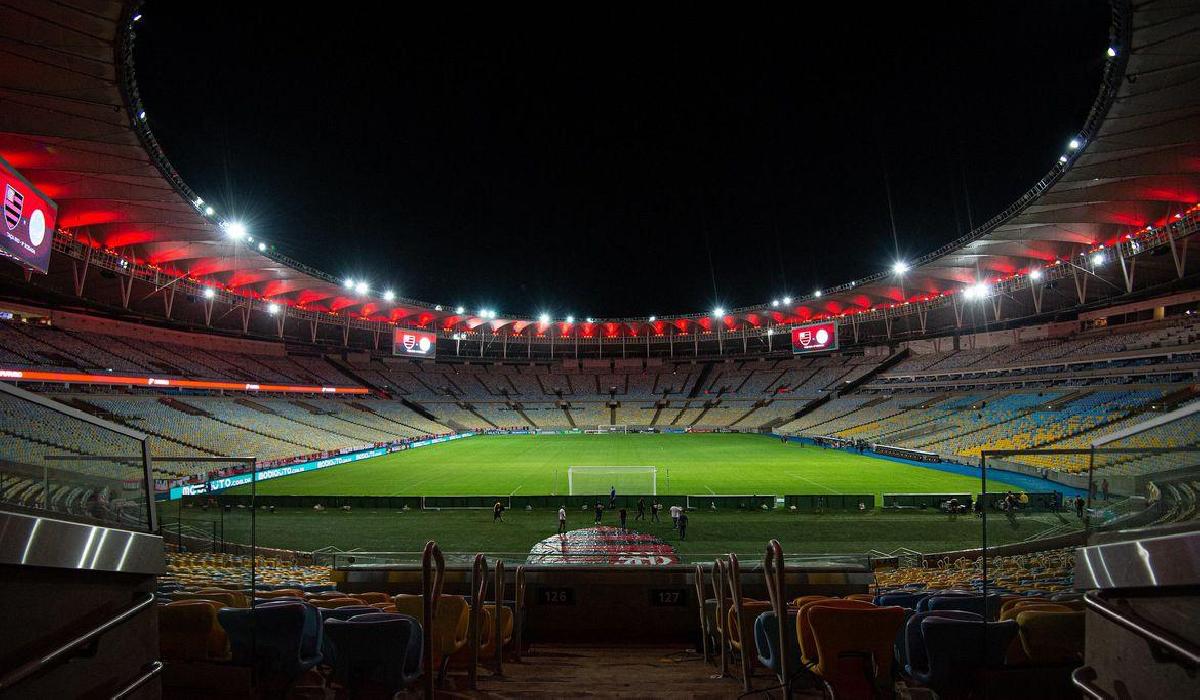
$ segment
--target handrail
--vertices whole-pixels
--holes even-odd
[[[155,661],[143,667],[144,671],[140,675],[111,696],[111,700],[122,700],[126,697],[157,676],[163,671],[164,665],[162,661]]]
[[[494,616],[495,676],[499,677],[503,676],[503,653],[504,647],[502,617],[502,608],[504,603],[505,583],[504,577],[505,573],[505,567],[503,559],[497,559],[495,567],[495,587]]]
[[[744,692],[750,692],[752,688],[750,677],[751,669],[751,660],[748,652],[752,632],[748,632],[745,622],[744,603],[739,560],[735,553],[731,552],[727,555],[728,559],[727,575],[729,580],[729,587],[739,635],[738,639],[741,647],[740,656]],[[726,627],[730,626],[727,622]]]
[[[523,626],[526,585],[526,569],[524,565],[519,565],[516,569],[515,577],[514,612],[514,660],[519,663],[521,659],[523,636]]]
[[[713,583],[717,600],[717,609],[714,617],[720,633],[719,641],[721,654],[720,655],[719,677],[727,676],[728,670],[727,650],[728,646],[728,621],[721,618],[725,616],[726,599],[725,595],[726,573],[726,563],[721,557],[715,558],[712,574]]]
[[[1082,666],[1075,669],[1071,672],[1071,681],[1078,688],[1091,700],[1112,700],[1112,696],[1099,687],[1094,682],[1098,676],[1095,669],[1089,666]]]
[[[791,697],[790,641],[795,639],[795,635],[787,626],[787,607],[785,583],[785,566],[782,547],[778,540],[772,539],[767,546],[763,561],[763,571],[772,608],[776,616],[780,658],[779,677],[784,699]]]
[[[444,582],[445,566],[444,557],[437,543],[431,540],[425,544],[422,559],[422,621],[424,626],[423,633],[423,688],[425,697],[431,700],[434,696],[433,635],[434,615],[441,595]]]
[[[482,553],[477,553],[473,562],[471,582],[472,604],[470,608],[469,629],[469,642],[471,646],[471,661],[468,671],[468,688],[475,691],[477,684],[478,666],[481,643],[481,628],[482,604],[486,591],[486,571],[487,567],[486,556]]]
[[[710,652],[708,644],[708,632],[706,628],[706,620],[705,616],[706,608],[706,601],[704,579],[704,573],[701,565],[697,562],[694,566],[694,588],[698,602],[699,619],[700,625],[701,647],[704,663],[710,662]]]
[[[78,648],[91,642],[102,635],[126,622],[154,603],[154,595],[150,593],[141,593],[135,602],[112,617],[39,658],[33,659],[17,667],[0,678],[0,691],[7,691],[36,673],[55,663],[62,661],[69,654]]]
[[[1083,599],[1086,605],[1102,617],[1132,632],[1150,643],[1152,649],[1156,647],[1167,652],[1178,664],[1191,668],[1200,667],[1200,646],[1162,627],[1140,615],[1132,609],[1119,610],[1116,605],[1105,599],[1098,590],[1086,592]]]

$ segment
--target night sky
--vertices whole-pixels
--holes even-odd
[[[369,279],[373,288],[435,303],[495,308],[502,314],[612,317],[693,312],[755,304],[864,276],[888,267],[896,257],[885,183],[890,184],[900,256],[910,259],[955,238],[1004,208],[1048,171],[1085,118],[1099,88],[1110,14],[1105,2],[955,3],[834,4],[835,16],[779,14],[649,14],[644,7],[604,5],[488,15],[454,5],[442,17],[373,12],[374,4],[185,3],[149,0],[138,28],[134,65],[151,127],[181,176],[205,199],[286,254],[337,276]]]

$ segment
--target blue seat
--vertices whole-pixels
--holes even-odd
[[[927,671],[911,673],[913,679],[931,688],[941,697],[964,697],[969,694],[981,672],[1002,666],[1006,652],[1018,632],[1018,626],[1015,620],[1000,622],[952,619],[934,614],[920,620],[921,635],[928,658]]]
[[[329,619],[347,620],[355,616],[380,612],[378,608],[364,605],[350,605],[337,608],[316,608],[321,621],[321,626],[324,631],[324,623]],[[323,634],[321,650],[324,664],[331,666],[335,663],[336,650],[330,638]]]
[[[333,666],[333,679],[355,695],[362,686],[372,684],[381,686],[390,694],[402,691],[420,679],[422,656],[422,632],[420,624],[411,616],[395,613],[374,612],[357,615],[345,620],[332,617],[324,621],[326,632],[336,650]]]
[[[934,590],[925,592],[925,598],[919,601],[915,609],[918,613],[928,611],[931,600],[935,597],[954,597],[973,596],[978,594],[973,591],[963,590]]]
[[[896,591],[875,596],[875,604],[882,607],[889,606],[898,606],[910,609],[915,609],[918,603],[925,598],[929,596],[929,592],[921,591],[907,592]]]
[[[998,617],[1002,600],[1000,595],[989,594],[985,600],[982,595],[971,595],[942,595],[934,596],[927,601],[927,609],[931,611],[946,610],[957,610],[973,612],[993,621]]]
[[[777,618],[774,611],[767,611],[762,613],[755,619],[754,626],[755,643],[759,662],[765,667],[777,675],[782,671],[782,651],[779,647],[779,630]],[[788,667],[793,672],[797,671],[803,667],[799,649],[793,632],[788,643],[789,662]],[[795,611],[789,611],[785,629],[789,631],[796,629]]]
[[[255,665],[266,687],[278,685],[284,691],[304,673],[321,662],[319,617],[311,606],[292,601],[260,605],[252,609],[238,608],[223,608],[218,611],[218,621],[228,634],[234,664]]]
[[[979,622],[983,621],[981,616],[972,612],[949,610],[915,612],[906,622],[902,631],[903,643],[897,643],[897,655],[900,666],[907,676],[916,677],[928,673],[928,657],[921,627],[922,621],[930,617],[941,617],[945,619]]]

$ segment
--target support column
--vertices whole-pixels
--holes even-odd
[[[240,305],[240,310],[242,322],[243,335],[248,333],[248,329],[250,314],[250,300],[246,298]]]
[[[316,343],[318,324],[316,319],[312,319],[308,322],[310,334],[310,342]]]
[[[922,335],[926,334],[928,310],[924,303],[919,302],[917,306],[917,313],[919,318],[920,330]]]
[[[1081,272],[1079,265],[1071,262],[1071,271],[1080,305],[1086,303],[1086,292],[1088,277],[1088,273],[1085,271]]]
[[[76,261],[72,259],[72,268],[75,296],[82,296],[93,250],[91,246],[86,246],[82,268],[81,271]]]
[[[992,295],[992,305],[994,313],[995,322],[1000,322],[1003,296],[1000,292]]]
[[[211,320],[215,302],[215,300],[206,298],[202,300],[202,305],[204,316],[206,326],[211,326]]]
[[[133,283],[134,279],[132,275],[122,275],[118,274],[118,281],[120,286],[122,305],[124,309],[128,310],[129,306]]]
[[[285,323],[287,312],[287,305],[280,305],[278,313],[275,316],[276,331],[279,338],[283,338],[284,334]]]
[[[1136,258],[1132,258],[1127,261],[1125,257],[1121,252],[1121,247],[1117,246],[1115,250],[1118,260],[1119,260],[1127,294],[1132,292],[1134,276],[1134,269],[1136,262]]]
[[[350,319],[347,311],[347,314],[344,318],[343,326],[342,330],[343,340],[343,346],[348,347],[349,334],[350,328]]]
[[[165,316],[169,320],[172,318],[173,306],[175,296],[176,286],[172,283],[171,285],[163,289],[163,296]]]
[[[1042,309],[1042,302],[1044,287],[1042,284],[1031,281],[1030,282],[1030,289],[1036,314],[1040,314]]]
[[[1182,246],[1172,232],[1173,226],[1168,226],[1167,231],[1167,236],[1172,257],[1176,270],[1177,278],[1182,279],[1186,265],[1186,257],[1190,236],[1182,239]]]
[[[956,328],[962,328],[963,323],[963,314],[965,307],[965,300],[960,299],[963,294],[955,294],[951,296],[952,306],[955,316]]]

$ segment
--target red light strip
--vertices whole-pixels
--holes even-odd
[[[79,373],[32,371],[12,369],[0,369],[0,380],[39,381],[102,385],[118,385],[247,391],[336,394],[369,394],[369,389],[360,387],[340,387],[245,383],[241,382],[171,379],[143,376],[123,376],[106,374],[102,375]]]

